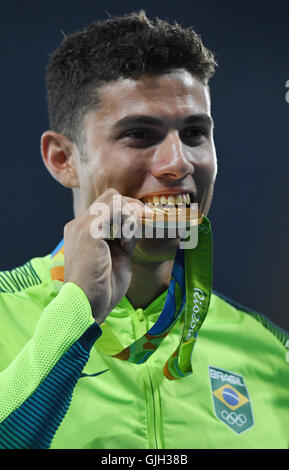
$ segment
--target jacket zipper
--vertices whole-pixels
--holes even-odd
[[[159,393],[156,386],[154,387],[152,376],[147,363],[146,362],[143,368],[144,376],[144,380],[147,410],[147,428],[148,434],[149,448],[154,449],[160,449],[164,448],[161,443],[161,416],[159,404]],[[148,330],[148,320],[144,314],[143,309],[136,309],[136,315],[137,323],[136,328],[138,336],[145,334]]]
[[[161,441],[161,426],[160,411],[158,403],[158,391],[154,387],[153,382],[150,371],[148,365],[146,365],[147,374],[148,378],[147,385],[148,391],[147,395],[148,399],[148,429],[149,441],[152,445],[152,448],[159,449],[163,448]]]

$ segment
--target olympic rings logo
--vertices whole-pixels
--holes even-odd
[[[228,422],[228,424],[233,425],[235,424],[240,427],[244,425],[247,421],[247,419],[244,414],[241,414],[237,415],[237,413],[233,412],[230,413],[225,410],[222,410],[221,415],[224,420]]]

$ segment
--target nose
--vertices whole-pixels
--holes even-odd
[[[190,158],[188,151],[184,148],[184,145],[180,139],[177,131],[173,131],[168,133],[166,137],[159,145],[153,157],[151,167],[151,171],[154,176],[158,178],[180,179],[189,174],[194,174],[194,166]]]

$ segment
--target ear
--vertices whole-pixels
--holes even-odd
[[[74,188],[79,186],[76,161],[77,163],[77,147],[72,141],[62,134],[57,133],[48,129],[41,137],[41,152],[44,164],[50,173],[59,183],[68,188]]]

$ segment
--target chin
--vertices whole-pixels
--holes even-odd
[[[162,261],[168,261],[174,259],[177,250],[180,242],[179,238],[143,238],[136,245],[135,249],[133,253],[133,261],[144,260],[153,262]]]

